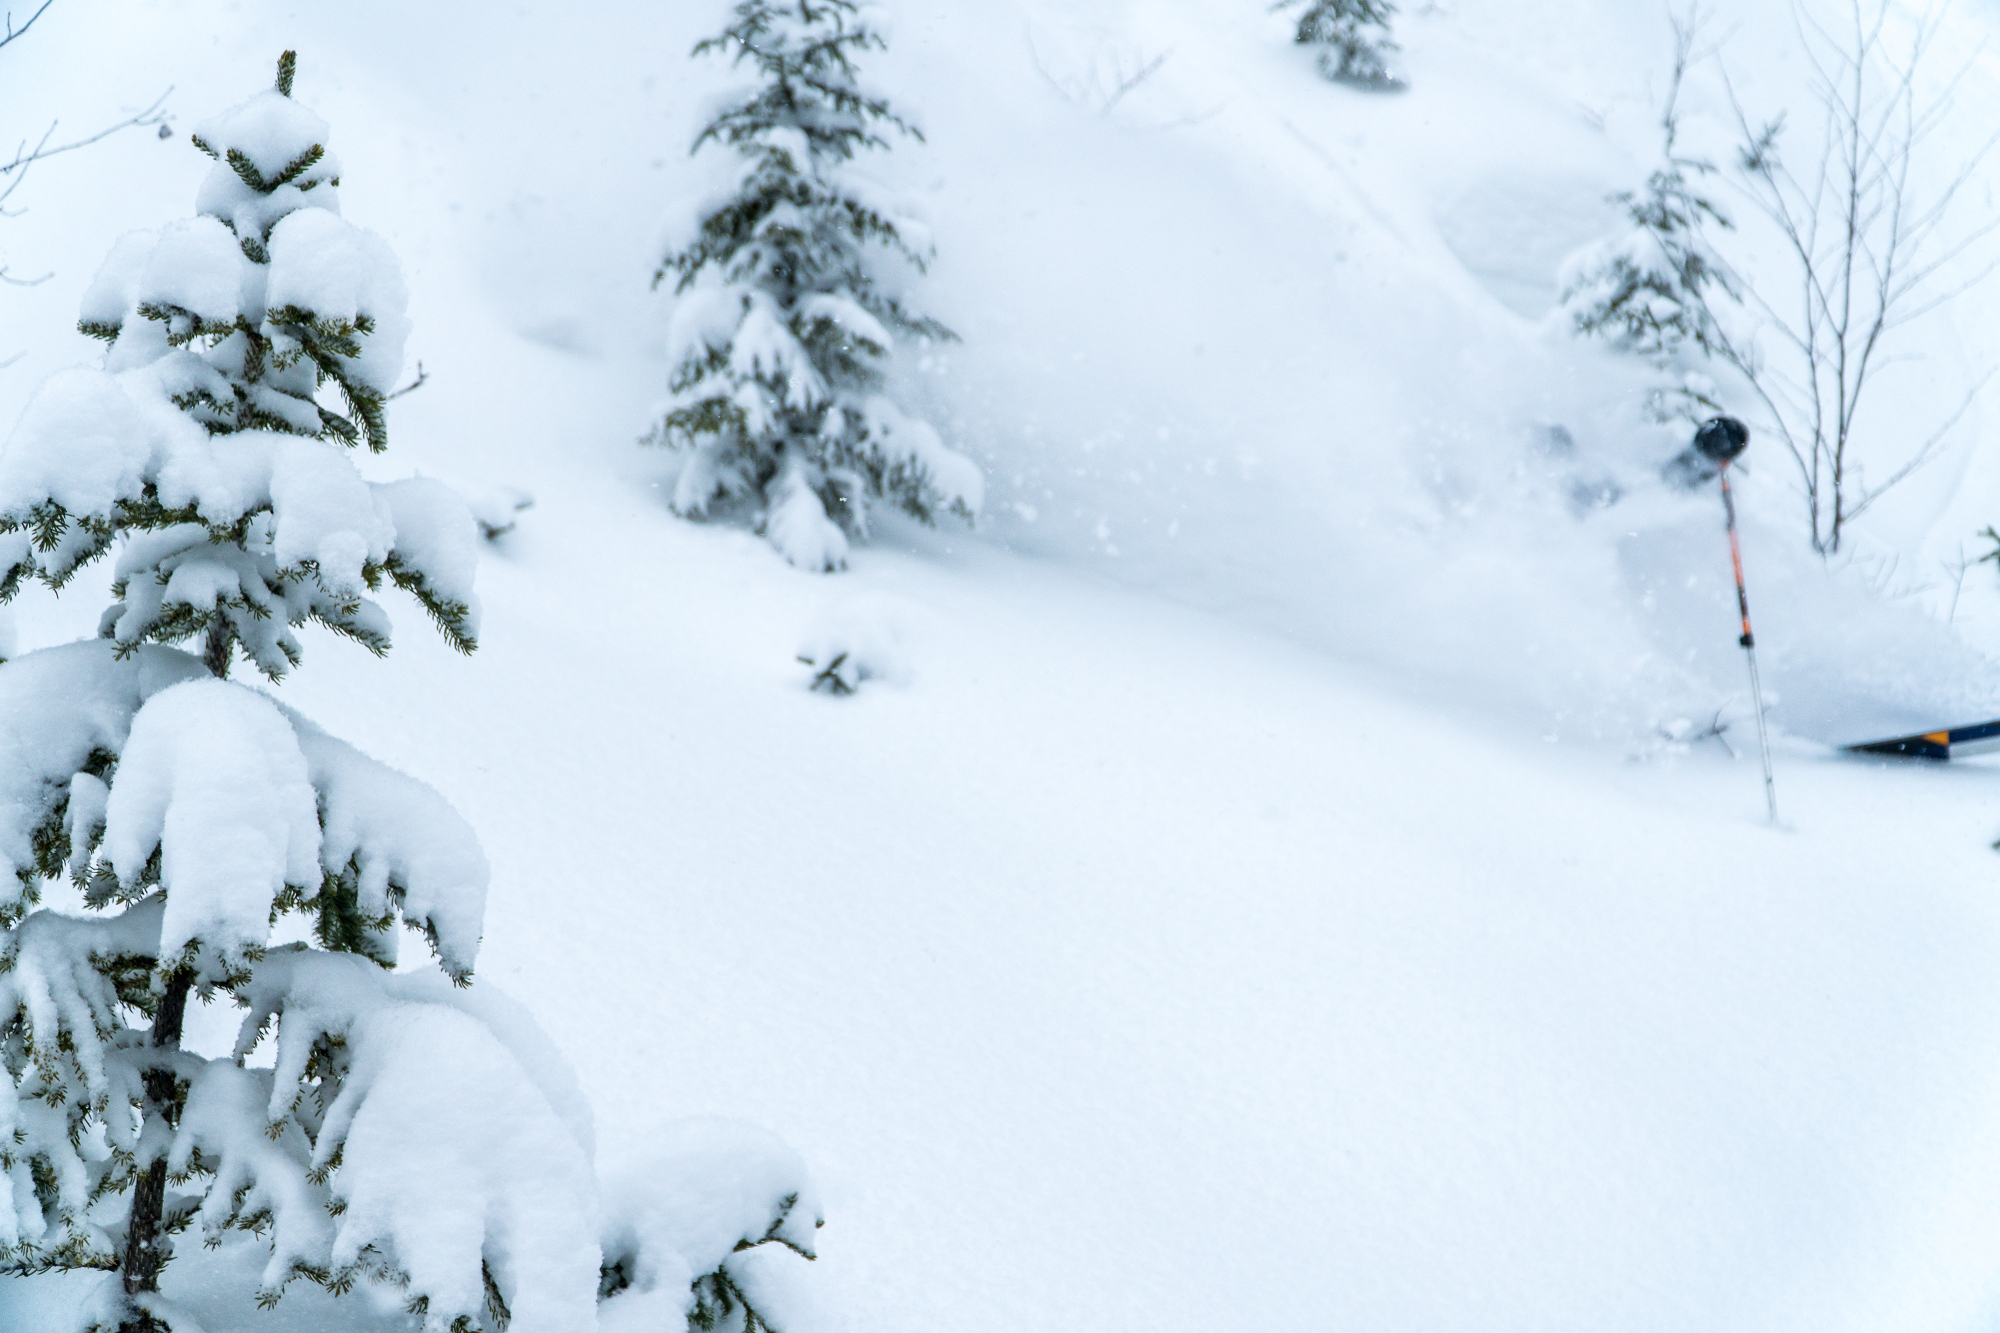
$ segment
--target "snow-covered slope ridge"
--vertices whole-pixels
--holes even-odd
[[[1569,338],[1546,319],[1562,257],[1616,225],[1604,196],[1650,170],[1670,45],[1663,9],[1575,0],[1430,8],[1401,22],[1412,91],[1384,99],[1327,86],[1286,39],[1285,19],[1194,1],[905,6],[871,75],[915,106],[930,139],[864,164],[927,200],[940,248],[927,296],[966,342],[920,361],[917,388],[951,443],[981,456],[990,476],[985,540],[1065,558],[1406,675],[1457,681],[1570,734],[1632,735],[1678,714],[1738,706],[1714,497],[1660,494],[1652,469],[1682,441],[1636,419],[1627,368]],[[131,43],[86,87],[39,69],[8,90],[8,106],[86,107],[160,82],[235,73],[281,35],[322,53],[321,98],[376,153],[356,201],[412,265],[418,328],[455,316],[483,343],[416,348],[462,425],[522,421],[523,406],[467,382],[494,338],[524,337],[605,372],[589,402],[564,394],[540,408],[563,435],[618,452],[663,390],[664,301],[646,297],[659,224],[722,169],[684,154],[710,93],[735,76],[681,55],[727,8],[708,2],[655,16],[613,5],[553,21],[532,8],[488,32],[427,20],[388,50],[303,15],[221,25],[225,49],[167,59],[176,37]],[[1815,585],[1762,601],[1775,688],[1814,735],[1826,709],[1884,697],[1932,711],[1993,704],[1980,660],[1876,597],[1877,585],[1924,594],[1978,632],[2000,638],[2000,599],[1976,576],[1971,596],[1941,572],[1986,522],[1978,459],[1979,403],[1944,457],[1878,511],[1859,552],[1829,574],[1801,555],[1787,469],[1768,441],[1743,489],[1752,577]],[[179,148],[130,139],[82,165],[50,163],[36,213],[10,229],[9,254],[58,276],[16,300],[10,328],[64,327],[102,244],[185,188]],[[1753,111],[1772,111],[1798,98],[1795,39],[1778,7],[1733,19],[1723,50]],[[1943,394],[1993,355],[1990,287],[1923,333],[1924,367],[1906,392]],[[37,338],[0,388],[0,413],[82,346]],[[46,227],[61,198],[99,174],[126,182],[127,205]],[[1690,132],[1715,140],[1728,116],[1712,66],[1686,94]],[[1989,122],[1996,87],[1984,57],[1959,93],[1966,128]],[[1988,17],[1962,5],[1946,51]],[[1616,491],[1626,499],[1602,510],[1579,499]]]
[[[482,978],[513,990],[578,1064],[609,1167],[649,1155],[663,1120],[706,1113],[759,1121],[799,1149],[825,1184],[826,1231],[787,1332],[1096,1326],[1191,1330],[1289,1321],[1383,1330],[1968,1330],[1988,1326],[2000,1292],[2000,995],[1995,995],[1991,771],[1846,767],[1802,745],[1779,754],[1789,837],[1755,828],[1755,775],[1712,743],[1653,766],[1541,740],[1632,735],[1735,703],[1739,686],[1716,505],[1652,489],[1651,470],[1679,441],[1632,433],[1618,368],[1539,326],[1561,255],[1614,221],[1600,196],[1642,178],[1668,45],[1663,11],[1613,0],[1463,0],[1403,16],[1410,93],[1376,100],[1326,86],[1261,5],[1189,0],[904,1],[876,77],[916,108],[929,138],[874,165],[929,200],[939,251],[927,305],[966,338],[919,372],[929,418],[988,467],[988,526],[879,539],[840,581],[794,575],[747,534],[666,515],[671,465],[633,447],[664,387],[664,303],[646,293],[661,217],[705,180],[685,154],[705,96],[727,76],[683,59],[728,7],[524,4],[465,23],[457,8],[136,3],[105,19],[79,3],[51,10],[41,58],[0,86],[0,123],[58,111],[72,125],[173,82],[192,122],[294,45],[354,173],[345,202],[403,256],[426,386],[392,405],[399,456],[452,481],[520,486],[538,501],[482,570],[483,646],[469,663],[415,636],[372,674],[328,661],[286,696],[361,748],[438,786],[478,828],[494,866]],[[1878,548],[1830,575],[1802,557],[1781,470],[1754,457],[1744,493],[1753,602],[1780,695],[1977,703],[1984,667],[1902,592],[1994,515],[1977,412],[1961,446],[1879,513]],[[89,274],[120,233],[175,217],[200,164],[181,141],[121,140],[38,168],[27,217],[0,225],[8,261],[52,280],[2,294],[0,422],[46,373],[92,353],[67,333]],[[900,678],[839,702],[809,693],[795,655],[828,621],[895,621]],[[1746,95],[1775,97],[1795,71],[1777,4],[1732,17]],[[1996,335],[1989,288],[1953,311],[1932,364],[1982,366]],[[88,634],[99,598],[22,600],[24,646]],[[1982,568],[1966,579],[1957,624],[1991,629],[2000,609]],[[1994,124],[1986,65],[1961,89],[1967,127]],[[1626,499],[1578,514],[1571,494],[1603,481]],[[1106,88],[1164,53],[1158,72],[1112,106]],[[1995,20],[1966,0],[1953,43]],[[262,1326],[217,1308],[211,1331]]]

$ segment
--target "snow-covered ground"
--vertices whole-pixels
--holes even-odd
[[[346,217],[385,235],[404,263],[425,387],[394,404],[382,479],[417,469],[479,492],[512,485],[537,498],[482,566],[483,647],[468,661],[432,642],[410,606],[388,663],[321,639],[279,695],[332,732],[441,789],[477,828],[495,870],[479,976],[521,1000],[571,1058],[597,1114],[600,1166],[615,1177],[666,1120],[716,1114],[765,1125],[800,1150],[822,1183],[828,1223],[788,1332],[1101,1326],[1185,1330],[1289,1321],[1369,1329],[1976,1329],[2000,1316],[2000,907],[1993,897],[1996,767],[1859,764],[1816,743],[1856,718],[1963,722],[2000,697],[1984,648],[2000,644],[2000,579],[1941,569],[1996,512],[1989,401],[1830,571],[1807,555],[1777,456],[1752,452],[1745,551],[1779,722],[1780,831],[1764,827],[1714,496],[1676,496],[1650,479],[1680,440],[1635,427],[1622,369],[1546,326],[1556,265],[1615,221],[1601,196],[1644,177],[1668,48],[1664,11],[1618,0],[1461,0],[1405,16],[1411,93],[1372,99],[1323,84],[1263,7],[1206,0],[899,0],[894,47],[873,73],[918,108],[929,138],[881,164],[926,201],[940,244],[928,301],[966,341],[912,370],[910,389],[989,473],[981,530],[891,528],[839,578],[799,575],[748,533],[666,514],[672,463],[633,444],[662,389],[664,302],[647,291],[660,221],[705,175],[683,150],[722,74],[683,57],[727,5],[519,4],[462,23],[451,6],[58,2],[0,85],[0,126],[85,125],[174,83],[175,138],[124,137],[39,167],[0,236],[6,263],[50,281],[0,293],[1,422],[47,373],[93,355],[71,328],[79,295],[119,234],[186,215],[204,166],[185,128],[266,82],[277,50],[300,49],[298,96],[333,124]],[[1953,308],[1900,393],[1914,401],[2000,354],[1994,287]],[[1782,100],[1796,75],[1780,4],[1759,0],[1729,37],[1746,98]],[[876,645],[893,669],[848,700],[811,693],[795,653],[832,634]],[[91,633],[102,586],[16,601],[22,648]],[[276,1315],[207,1308],[211,1332],[373,1317],[296,1291]],[[2000,66],[1979,56],[1952,142],[1991,132]],[[32,1327],[71,1287],[0,1285],[0,1316]],[[1658,729],[1722,714],[1729,743],[1669,744]],[[2000,10],[1961,0],[1950,46],[1969,51]],[[1113,104],[1105,90],[1162,54],[1159,72]],[[1579,512],[1573,491],[1607,482],[1625,498]],[[234,1024],[214,1011],[194,1021],[212,1047]]]

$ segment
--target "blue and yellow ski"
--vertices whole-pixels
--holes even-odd
[[[1892,755],[1944,761],[2000,750],[2000,719],[1980,724],[1916,734],[1885,740],[1843,746],[1848,752]]]

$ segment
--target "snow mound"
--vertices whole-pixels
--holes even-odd
[[[795,656],[814,672],[812,688],[836,694],[853,693],[863,681],[876,680],[894,684],[907,684],[913,676],[909,642],[914,609],[906,600],[882,594],[849,594],[815,615]]]
[[[197,191],[197,212],[226,222],[239,239],[255,245],[268,239],[275,224],[296,210],[309,208],[338,214],[339,159],[324,150],[330,133],[327,124],[308,108],[275,90],[267,90],[196,127],[193,142],[218,159]],[[256,177],[255,183],[243,177],[246,169]]]
[[[395,256],[382,239],[324,210],[298,209],[277,222],[270,232],[266,305],[281,322],[310,322],[299,318],[303,313],[329,327],[362,330],[366,336],[359,339],[360,355],[342,358],[358,381],[384,394],[392,390],[402,367],[410,325],[406,313],[408,297]]]

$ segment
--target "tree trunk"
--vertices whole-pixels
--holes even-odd
[[[228,621],[223,617],[218,608],[210,622],[203,657],[204,663],[216,679],[227,679],[232,656],[233,638]]]
[[[123,1268],[123,1287],[128,1296],[158,1291],[159,1274],[164,1262],[162,1227],[167,1170],[164,1158],[151,1163],[139,1177],[134,1193]],[[182,967],[169,976],[154,1019],[150,1043],[155,1051],[177,1051],[180,1046],[187,1000],[194,978],[193,970]],[[177,1116],[175,1105],[176,1081],[171,1069],[155,1068],[143,1075],[147,1096],[146,1119],[162,1118],[171,1123]],[[156,1333],[159,1327],[149,1314],[135,1310],[120,1324],[119,1333]]]
[[[166,1162],[162,1159],[149,1164],[137,1180],[128,1225],[127,1244],[122,1269],[123,1288],[129,1298],[157,1291],[166,1256],[162,1228],[167,1178]],[[187,999],[194,980],[193,970],[183,967],[169,974],[154,1020],[150,1042],[155,1051],[177,1051],[181,1044]],[[175,1076],[169,1069],[151,1069],[144,1076],[147,1120],[162,1119],[171,1124],[177,1117]],[[228,622],[219,614],[210,622],[203,653],[204,663],[216,679],[227,679],[234,643]],[[118,1333],[161,1333],[162,1326],[148,1313],[135,1308],[121,1321]]]

